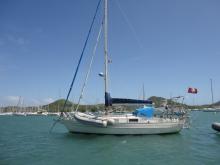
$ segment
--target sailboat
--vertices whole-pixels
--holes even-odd
[[[112,135],[131,135],[160,134],[177,133],[181,131],[183,127],[185,122],[183,118],[173,117],[155,117],[153,113],[154,111],[153,104],[151,100],[142,100],[118,98],[112,98],[108,90],[108,52],[107,45],[108,47],[107,32],[107,18],[108,10],[107,12],[108,4],[108,0],[104,0],[104,46],[105,71],[103,75],[104,79],[105,89],[105,113],[98,115],[89,114],[76,111],[72,113],[63,112],[59,120],[71,133],[107,134]],[[143,105],[143,107],[135,110],[133,113],[115,114],[110,112],[113,104],[138,104]],[[69,96],[70,91],[67,95]]]
[[[217,113],[215,112],[220,112],[220,110],[216,109],[214,105],[214,99],[213,92],[213,88],[212,79],[210,79],[210,85],[211,93],[211,97],[212,101],[209,108],[204,109],[203,112],[212,112]]]
[[[14,116],[26,116],[27,115],[26,112],[22,112],[23,108],[22,105],[23,107],[24,98],[23,100],[21,96],[20,95],[18,102],[16,107],[15,105],[15,109],[13,113],[11,114]]]

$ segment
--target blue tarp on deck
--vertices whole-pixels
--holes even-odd
[[[134,110],[136,111],[132,113],[135,115],[138,116],[150,117],[148,118],[153,117],[154,109],[153,107],[149,106],[145,106],[145,107]]]

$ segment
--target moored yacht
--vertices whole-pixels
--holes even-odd
[[[107,9],[108,7],[107,0],[104,0],[104,26],[103,24],[104,32],[104,46],[105,68],[105,73],[100,75],[104,77],[105,91],[105,107],[104,111],[107,113],[101,115],[85,114],[87,113],[78,112],[78,107],[85,87],[85,82],[83,85],[82,91],[78,101],[78,105],[74,113],[65,113],[63,112],[59,120],[70,132],[79,133],[102,134],[124,135],[127,134],[133,135],[138,134],[162,134],[175,133],[180,132],[184,125],[185,119],[181,117],[171,117],[173,116],[165,117],[164,116],[158,117],[154,117],[154,109],[152,106],[152,101],[148,100],[141,100],[118,98],[111,98],[108,89],[108,66],[109,58],[108,60],[107,37]],[[133,113],[121,114],[120,115],[116,114],[108,113],[112,108],[112,104],[137,104],[144,105],[142,108],[136,109]],[[69,91],[66,100],[67,101],[72,88],[73,83],[75,79],[76,74],[78,70],[78,66]],[[90,71],[90,67],[86,77],[86,81]],[[79,67],[81,60],[81,57],[78,64]],[[64,111],[65,104],[63,109]],[[99,7],[100,1],[98,5]]]

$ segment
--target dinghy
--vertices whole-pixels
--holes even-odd
[[[74,118],[79,122],[83,124],[95,126],[102,127],[106,127],[107,125],[107,120],[103,119],[104,118],[97,117],[93,115],[82,113],[78,112],[74,114]]]
[[[220,123],[215,122],[215,123],[212,124],[212,128],[217,131],[220,132]]]

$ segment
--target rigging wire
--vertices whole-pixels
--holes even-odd
[[[64,110],[66,106],[69,96],[72,90],[73,85],[75,81],[79,68],[80,64],[81,64],[82,58],[84,54],[85,49],[87,45],[87,43],[91,33],[93,25],[94,25],[95,19],[97,15],[100,4],[102,0],[99,0],[99,1],[96,8],[95,13],[93,17],[92,22],[89,29],[84,45],[79,59],[76,70],[75,71],[74,76],[71,83],[67,96],[65,100],[65,102],[62,108],[61,113],[59,119],[55,120],[55,121],[51,127],[49,132],[52,132],[53,129],[57,123],[57,121],[58,123],[63,115]]]
[[[138,38],[137,32],[136,32],[134,27],[130,21],[129,20],[125,12],[122,8],[119,2],[119,0],[115,0],[116,3],[121,13],[125,20],[128,25],[128,26],[133,34],[133,35],[139,46],[143,51],[144,48],[142,42],[141,43],[139,36]]]
[[[92,66],[96,52],[97,47],[99,42],[100,37],[103,25],[103,21],[102,24],[101,24],[99,32],[97,37],[95,46],[93,50],[93,54],[91,58],[87,73],[85,79],[84,83],[81,90],[81,94],[80,94],[76,109],[75,108],[75,112],[77,112],[80,104],[80,102],[83,97],[84,92],[86,85],[88,81],[89,76],[91,71]]]
[[[62,115],[66,106],[69,96],[72,90],[73,85],[75,81],[78,71],[79,67],[81,63],[82,58],[84,54],[85,49],[87,45],[88,40],[93,26],[95,20],[99,7],[102,0],[99,0],[98,4],[96,8],[95,14],[93,18],[92,22],[90,26],[89,31],[87,35],[86,40],[83,47],[79,60],[77,66],[75,73],[70,86],[65,102],[62,109],[61,114]]]

